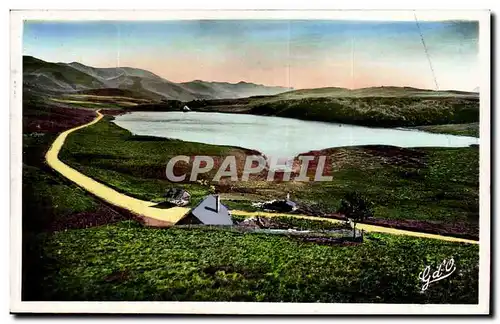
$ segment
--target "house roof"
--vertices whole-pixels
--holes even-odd
[[[215,195],[209,195],[203,199],[200,203],[189,211],[185,216],[192,215],[198,219],[202,224],[211,225],[234,225],[228,208],[219,201],[219,205],[218,212],[216,208],[217,198]]]
[[[191,195],[185,190],[181,188],[169,188],[171,189],[167,190],[164,196],[167,198],[174,199],[179,199],[186,196],[186,195],[189,196]]]

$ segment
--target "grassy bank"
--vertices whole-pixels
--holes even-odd
[[[305,96],[287,97],[283,95],[237,99],[203,100],[192,101],[187,103],[190,108],[198,111],[253,114],[257,115],[274,116],[316,121],[342,123],[367,126],[386,127],[408,127],[430,125],[473,123],[479,121],[479,98],[449,97],[379,97],[375,96],[365,97],[309,97]],[[170,101],[161,103],[141,105],[129,108],[133,110],[165,111],[178,110],[186,103],[178,101]]]
[[[146,229],[131,221],[119,224],[83,230],[60,232],[46,240],[43,254],[52,261],[54,272],[44,280],[45,298],[61,300],[145,300],[210,301],[363,302],[398,303],[478,303],[478,246],[451,244],[437,241],[380,235],[374,235],[363,244],[354,246],[328,246],[301,242],[285,236],[243,233],[219,229]],[[458,270],[445,280],[432,284],[425,293],[420,293],[421,285],[417,275],[427,264],[436,267],[444,258],[455,258]]]
[[[256,104],[250,109],[252,113],[326,122],[336,122],[359,125],[383,127],[397,127],[454,123],[462,123],[478,121],[479,116],[478,101],[473,99],[421,98],[304,98],[306,99],[276,101]]]
[[[55,139],[55,134],[50,134],[30,135],[26,134],[23,139],[23,148],[24,152],[23,163],[23,211],[26,217],[25,228],[30,228],[35,229],[46,228],[55,222],[62,221],[71,213],[89,212],[97,210],[97,205],[92,197],[86,194],[84,190],[67,182],[43,164],[43,155],[45,151]]]
[[[299,186],[294,194],[306,200],[314,200],[328,208],[335,210],[344,194],[352,190],[359,191],[375,203],[375,214],[380,218],[429,220],[447,222],[461,221],[474,222],[478,221],[479,157],[478,147],[456,148],[429,148],[407,149],[381,146],[377,147],[365,146],[333,149],[322,151],[331,158],[333,166],[331,171],[332,181]]]
[[[37,232],[53,228],[54,224],[62,222],[71,214],[97,211],[99,204],[82,189],[68,181],[48,167],[45,161],[46,152],[57,136],[60,131],[89,122],[95,117],[95,111],[80,109],[70,109],[50,106],[35,100],[26,100],[26,95],[23,107],[23,138],[22,142],[23,154],[22,158],[23,166],[23,230]]]
[[[479,123],[477,121],[476,123],[454,124],[442,125],[420,126],[415,128],[425,131],[435,133],[442,133],[454,135],[465,136],[479,137],[480,129]]]
[[[57,131],[77,125],[80,120],[74,116],[79,115],[83,123],[87,118],[86,112],[78,112],[61,109],[42,110],[38,111],[26,109],[24,118],[23,151],[22,186],[22,300],[38,300],[47,292],[46,287],[42,287],[45,277],[52,275],[59,270],[52,268],[52,260],[47,258],[43,250],[47,239],[51,238],[54,231],[76,228],[84,228],[121,221],[129,218],[115,212],[88,194],[84,190],[69,182],[53,171],[45,164],[44,157],[46,151],[57,136]],[[38,132],[31,132],[34,128]]]

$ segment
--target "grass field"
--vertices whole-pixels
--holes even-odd
[[[228,230],[211,228],[187,229],[183,228],[161,229],[146,229],[133,222],[123,222],[118,224],[82,230],[59,232],[47,238],[43,247],[43,254],[52,272],[43,282],[44,299],[69,300],[138,300],[210,301],[367,302],[394,303],[478,303],[478,246],[453,244],[429,240],[373,234],[364,244],[353,246],[327,246],[301,242],[287,236],[243,233]],[[458,270],[447,279],[433,284],[422,294],[418,274],[427,265],[437,266],[442,260],[454,257]]]
[[[23,205],[24,242],[23,247],[23,300],[133,300],[260,301],[423,303],[476,303],[478,299],[478,246],[385,235],[371,235],[364,244],[352,246],[318,245],[279,235],[240,233],[229,229],[203,228],[155,229],[145,228],[132,220],[113,224],[117,219],[106,218],[103,223],[98,223],[102,214],[108,212],[100,203],[79,188],[35,163],[54,136],[47,135],[25,139],[26,165],[24,170]],[[454,258],[458,266],[456,273],[446,280],[434,284],[422,294],[418,274],[427,265],[437,266],[443,258]],[[279,217],[280,221],[292,227],[321,230],[336,228],[337,224]],[[72,222],[85,216],[88,224],[82,228],[71,229]],[[55,223],[63,225],[57,230],[41,230],[43,224]]]
[[[23,209],[31,216],[25,226],[33,228],[40,228],[53,222],[64,221],[69,214],[97,210],[97,204],[93,198],[85,193],[83,189],[68,183],[61,177],[53,172],[41,162],[44,152],[56,137],[55,134],[44,134],[35,136],[25,135],[23,139],[23,147],[24,151],[23,164]]]

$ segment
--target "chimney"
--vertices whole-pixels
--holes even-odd
[[[216,202],[215,203],[215,209],[217,213],[219,212],[220,202],[220,197],[217,193],[217,195],[215,195]]]

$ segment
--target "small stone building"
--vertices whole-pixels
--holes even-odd
[[[191,195],[185,190],[181,188],[169,188],[171,189],[167,190],[164,196],[166,199],[166,201],[177,206],[185,206],[189,203]]]

